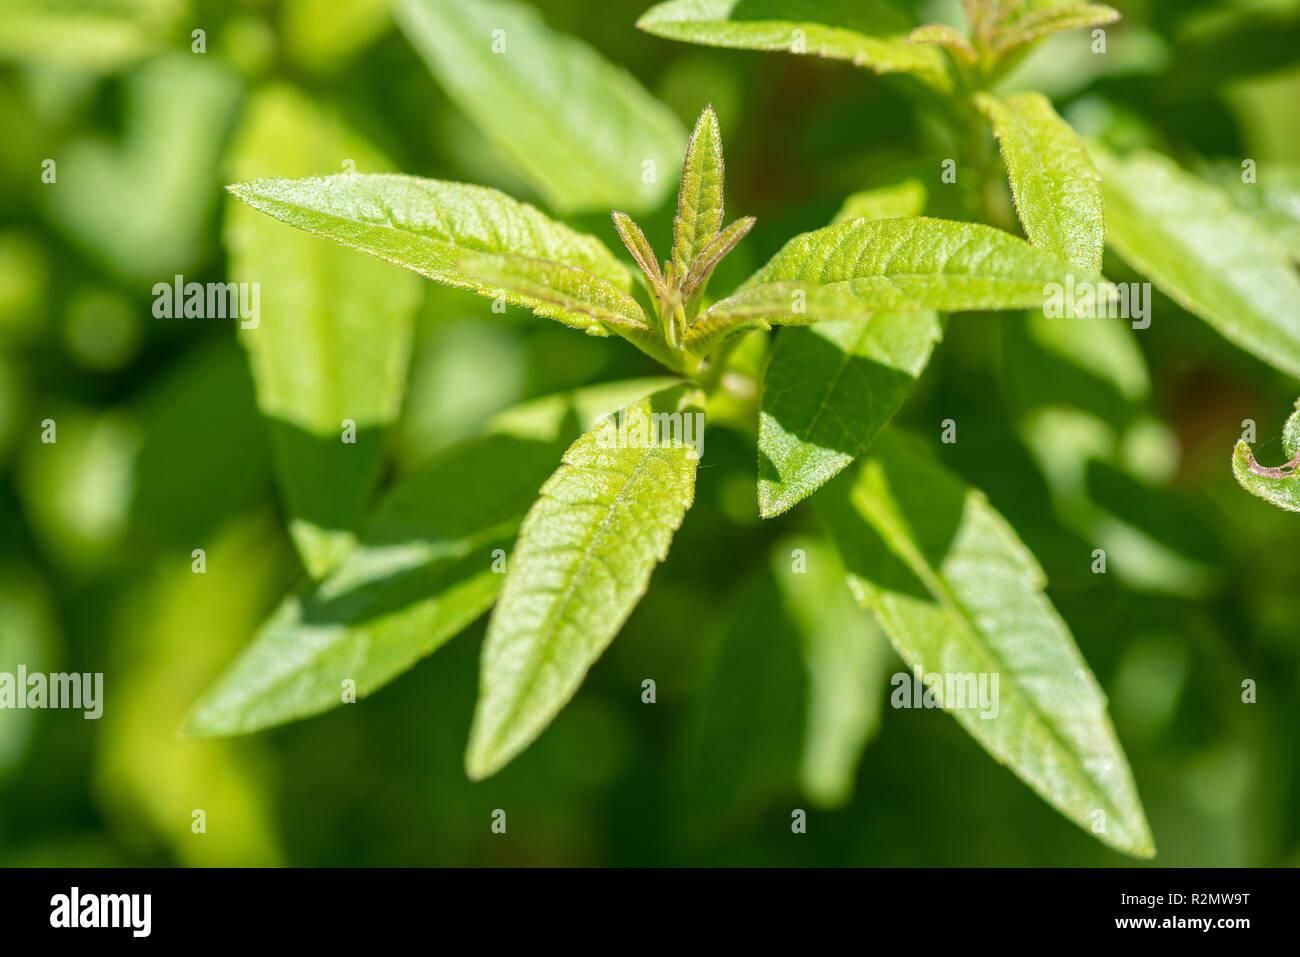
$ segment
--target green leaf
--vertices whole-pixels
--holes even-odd
[[[876,311],[961,311],[1044,307],[1050,283],[1064,284],[1071,275],[1076,285],[1086,282],[1102,287],[1103,280],[1003,231],[979,224],[916,217],[873,221],[854,219],[795,237],[732,296],[713,304],[692,326],[685,340],[690,351],[704,356],[731,332],[771,324],[803,325],[822,319],[862,317]]]
[[[164,47],[172,27],[186,15],[186,4],[173,0],[66,0],[55,4],[45,0],[4,0],[0,5],[0,58],[55,64],[80,70],[113,70],[124,66]]]
[[[840,807],[851,799],[856,771],[863,748],[878,732],[891,655],[889,643],[870,614],[857,607],[845,585],[845,571],[835,550],[819,538],[782,539],[773,549],[773,566],[786,608],[802,636],[802,656],[808,684],[806,721],[800,773],[803,790],[819,807]]]
[[[614,206],[639,211],[653,209],[664,198],[687,136],[675,116],[625,71],[609,63],[585,43],[550,30],[530,6],[506,0],[401,0],[396,9],[401,27],[455,103],[552,206],[563,211],[607,211]]]
[[[758,501],[763,518],[779,515],[807,497],[862,454],[902,405],[943,332],[937,313],[927,311],[910,313],[879,312],[866,319],[826,322],[806,328],[783,330],[777,337],[765,376],[760,423]]]
[[[1098,146],[1089,150],[1101,173],[1107,213],[1107,239],[1118,253],[1180,305],[1204,319],[1226,338],[1270,364],[1294,376],[1300,376],[1300,284],[1282,249],[1253,219],[1237,210],[1221,191],[1178,168],[1172,161],[1152,153],[1137,153],[1121,160]]]
[[[832,226],[856,218],[883,219],[917,216],[924,211],[927,195],[924,185],[919,180],[909,179],[896,184],[855,193],[848,196],[832,221]]]
[[[910,313],[877,313],[867,317],[784,330],[777,336],[765,374],[759,433],[758,501],[762,517],[776,517],[807,497],[861,454],[898,409],[925,365],[943,330],[938,315],[930,310]],[[895,186],[856,194],[847,201],[836,222],[861,217],[913,215],[924,206],[925,190],[913,180]],[[855,217],[843,216],[851,209]]]
[[[6,559],[0,566],[0,674],[14,676],[22,665],[32,674],[44,672],[53,663],[60,641],[57,611],[53,604],[47,583],[35,568]],[[8,710],[10,702],[0,723],[0,783],[6,782],[13,772],[21,768],[35,729],[36,712],[25,710]]]
[[[571,325],[586,326],[588,332],[605,334],[607,329],[625,338],[646,353],[674,371],[683,371],[680,355],[668,348],[660,332],[650,325],[648,316],[634,299],[612,284],[578,268],[543,260],[508,254],[474,254],[461,260],[460,266],[463,271],[490,286],[495,286],[552,305],[555,317]]]
[[[941,702],[991,755],[1012,770],[1061,813],[1114,848],[1143,858],[1154,855],[1154,847],[1129,769],[1107,713],[1106,700],[1064,624],[1044,594],[1045,577],[1038,564],[986,498],[925,457],[900,436],[881,437],[856,472],[846,474],[816,498],[845,562],[850,587],[861,604],[872,609],[895,647],[910,666],[945,676],[985,675],[988,689],[999,676],[992,709],[944,698]]]
[[[974,65],[979,57],[965,35],[951,26],[937,23],[932,23],[914,29],[908,36],[908,44],[936,45],[946,48],[950,54],[966,65]]]
[[[1088,3],[1059,3],[1028,11],[1009,23],[999,33],[995,46],[998,55],[1003,55],[1020,46],[1031,43],[1054,33],[1103,25],[1120,19],[1119,12],[1105,5]]]
[[[944,91],[952,85],[942,54],[931,46],[909,45],[906,38],[912,25],[907,16],[883,0],[668,0],[649,9],[636,24],[641,29],[661,37],[712,46],[808,54],[847,61],[880,73],[907,72]]]
[[[364,251],[442,283],[530,308],[541,314],[567,319],[563,310],[535,298],[495,288],[465,273],[458,264],[473,253],[511,253],[579,268],[626,291],[632,283],[629,272],[599,240],[553,220],[531,206],[484,187],[391,174],[347,174],[312,179],[261,179],[227,187],[233,194],[256,209],[296,227]],[[587,327],[595,322],[582,319]]]
[[[479,698],[466,757],[467,772],[476,780],[495,773],[535,739],[575,693],[589,668],[607,647],[645,591],[653,568],[665,558],[673,535],[693,501],[698,444],[702,439],[702,400],[694,390],[681,385],[646,398],[593,427],[566,451],[561,468],[547,481],[521,529],[483,648]],[[671,432],[662,417],[674,417]]]
[[[1257,180],[1243,183],[1244,170],[1240,164],[1229,161],[1206,165],[1202,172],[1209,180],[1227,192],[1237,206],[1253,218],[1275,239],[1285,247],[1293,260],[1300,261],[1300,165],[1289,165],[1266,162],[1251,171]]]
[[[384,498],[357,545],[335,573],[318,585],[285,599],[237,659],[196,705],[185,727],[190,735],[209,736],[248,733],[340,706],[345,681],[354,681],[357,698],[369,695],[442,645],[490,607],[504,578],[492,565],[506,552],[523,517],[563,449],[584,423],[662,386],[663,380],[634,380],[537,400],[502,414],[488,435],[450,450],[399,483]]]
[[[709,106],[701,114],[688,143],[682,173],[674,228],[673,263],[677,275],[684,277],[721,230],[724,207],[724,164],[721,138],[716,115]]]
[[[1000,143],[1019,217],[1031,242],[1088,271],[1098,274],[1101,270],[1105,231],[1105,220],[1099,176],[1076,134],[1040,93],[1022,93],[1001,98],[981,92],[975,102],[989,116]]]
[[[1234,475],[1243,488],[1262,499],[1287,510],[1300,512],[1300,442],[1300,400],[1296,400],[1296,410],[1288,419],[1284,426],[1282,438],[1282,449],[1288,460],[1284,465],[1276,467],[1260,467],[1256,461],[1251,447],[1243,440],[1239,440],[1234,448],[1232,464]]]
[[[286,501],[292,537],[309,575],[321,579],[354,543],[353,530],[363,513],[385,457],[385,431],[398,415],[404,391],[420,282],[412,275],[272,221],[234,203],[224,232],[232,282],[259,284],[260,314],[255,325],[241,320],[239,336],[249,354],[259,409],[268,422],[277,476]],[[237,176],[252,177],[274,171],[299,175],[339,166],[347,158],[363,167],[388,165],[374,150],[290,87],[272,87],[256,95],[234,147],[232,164]],[[355,443],[343,442],[344,422],[354,422]]]

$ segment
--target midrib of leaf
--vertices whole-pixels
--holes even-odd
[[[1006,682],[1014,699],[1019,702],[1037,719],[1032,726],[1034,734],[1055,742],[1057,749],[1084,780],[1093,781],[1093,776],[1077,756],[1073,745],[1060,736],[1052,720],[1041,711],[1033,698],[1022,694],[1019,687],[1019,671],[1008,667],[998,652],[986,642],[966,611],[921,553],[911,543],[913,537],[905,524],[886,509],[876,507],[869,496],[861,494],[855,489],[853,502],[887,534],[883,536],[892,551],[902,559],[961,630],[973,647],[1002,673],[1016,676],[1016,680]],[[1106,805],[1104,809],[1108,820],[1124,821],[1124,816],[1103,789],[1098,788],[1096,793]],[[1020,543],[1007,537],[1000,523],[992,522],[993,529],[1002,539],[1004,545],[1014,553],[1024,551]],[[877,617],[902,654],[902,645],[885,616]],[[1032,599],[1041,606],[1043,602],[1041,592],[1035,592]],[[1044,611],[1054,623],[1058,620],[1049,606]]]
[[[529,674],[522,686],[522,693],[516,695],[513,704],[508,712],[509,719],[498,724],[499,731],[492,741],[493,746],[500,746],[503,732],[511,730],[536,683],[541,670],[537,666],[551,657],[557,622],[564,620],[578,581],[595,557],[593,546],[600,540],[617,511],[618,507],[626,502],[638,475],[656,455],[656,450],[647,450],[647,454],[637,461],[609,503],[591,502],[583,504],[604,509],[604,514],[600,521],[583,540],[581,558],[565,585],[561,597],[547,617],[542,634],[547,635],[547,642],[534,645],[537,650],[530,658]],[[568,551],[566,548],[548,547],[547,552]]]

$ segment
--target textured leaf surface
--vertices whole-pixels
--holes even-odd
[[[582,423],[658,388],[664,380],[634,380],[538,400],[503,414],[491,434],[451,450],[398,484],[382,501],[358,544],[336,572],[316,587],[287,598],[263,625],[257,636],[195,707],[186,729],[195,735],[224,735],[250,732],[324,711],[342,703],[343,681],[352,680],[359,699],[373,692],[442,645],[490,607],[505,576],[492,570],[495,549],[507,552],[519,524],[570,439],[580,430]]]
[[[628,272],[599,240],[551,219],[533,207],[489,188],[393,174],[346,174],[314,179],[262,179],[232,185],[227,189],[250,206],[298,228],[359,249],[443,283],[530,308],[544,315],[561,315],[554,305],[496,288],[463,272],[458,263],[468,255],[507,253],[547,260],[582,269],[627,291],[632,281]]]
[[[1003,231],[985,225],[920,217],[877,220],[853,219],[795,237],[733,295],[714,304],[695,322],[685,342],[694,353],[704,355],[735,330],[771,324],[804,325],[818,320],[863,317],[876,311],[960,311],[1043,307],[1048,284],[1068,281],[1102,284],[1103,280]]]
[[[1280,245],[1251,218],[1235,208],[1225,194],[1160,156],[1142,152],[1121,160],[1099,147],[1090,151],[1102,175],[1107,215],[1107,240],[1126,261],[1153,281],[1168,296],[1209,323],[1226,338],[1279,369],[1300,377],[1300,282]]]
[[[1243,488],[1262,499],[1287,510],[1300,512],[1300,474],[1292,463],[1300,459],[1300,399],[1295,411],[1285,423],[1282,436],[1282,447],[1287,462],[1281,466],[1261,466],[1255,460],[1251,447],[1244,441],[1238,441],[1234,449],[1232,465],[1234,475]]]
[[[807,497],[863,453],[900,407],[928,360],[943,331],[937,313],[927,311],[910,313],[878,313],[867,319],[826,322],[806,328],[783,330],[777,337],[765,378],[760,422],[758,498],[762,517],[776,517]]]
[[[950,84],[941,52],[929,46],[907,44],[907,36],[912,24],[902,12],[882,0],[669,0],[649,9],[636,24],[641,29],[666,38],[713,46],[808,54],[847,61],[881,73],[910,72],[945,90]]]
[[[716,237],[721,229],[724,209],[724,164],[720,132],[716,116],[711,108],[707,108],[701,115],[689,141],[683,166],[674,231],[673,262],[678,276],[685,276],[690,267]]]
[[[871,221],[851,220],[795,237],[740,288],[745,294],[770,283],[805,283],[853,296],[865,311],[880,309],[961,311],[1041,307],[1045,299],[1044,286],[1073,275],[1076,282],[1098,278],[1001,230],[978,224],[919,217]],[[726,311],[720,302],[709,311]]]
[[[554,208],[569,211],[608,211],[612,206],[637,211],[651,209],[663,199],[683,151],[687,135],[674,115],[642,88],[630,74],[605,60],[585,43],[550,30],[529,5],[508,0],[401,0],[396,10],[402,28],[451,97]],[[643,176],[647,163],[653,163],[656,176]]]
[[[984,93],[976,98],[981,109],[990,117],[1005,161],[1019,217],[1031,242],[1090,272],[1100,273],[1106,225],[1099,176],[1078,137],[1040,93],[1022,93],[1000,98]]]
[[[289,511],[290,530],[305,567],[313,577],[321,578],[354,543],[353,530],[363,513],[384,458],[384,431],[398,415],[405,386],[420,280],[400,270],[277,223],[233,203],[225,234],[232,281],[260,285],[260,315],[255,326],[241,320],[239,336],[249,354],[259,407],[269,426],[277,476]],[[338,167],[346,157],[363,167],[385,166],[387,161],[289,87],[276,87],[256,95],[234,149],[233,168],[241,178],[274,172],[302,175]],[[355,422],[355,444],[341,441],[344,420]]]
[[[909,665],[940,675],[989,675],[999,675],[995,717],[981,717],[993,710],[944,699],[943,704],[978,742],[1063,814],[1110,846],[1137,856],[1152,856],[1154,848],[1126,759],[1112,728],[1103,694],[1062,621],[1043,592],[1045,578],[1036,561],[984,496],[929,460],[904,438],[892,434],[878,440],[857,470],[846,474],[816,498],[848,569],[849,584],[860,602],[874,611],[893,644]]]
[[[810,327],[784,329],[776,338],[765,373],[759,433],[758,502],[763,517],[777,516],[802,500],[855,459],[896,412],[925,364],[943,329],[934,311],[883,313]],[[925,191],[918,182],[908,181],[894,186],[851,195],[835,220],[905,216],[917,213],[924,207]]]
[[[654,567],[665,558],[673,535],[693,500],[697,457],[681,431],[659,430],[661,441],[653,444],[654,415],[681,413],[676,422],[702,423],[694,391],[680,385],[635,403],[587,432],[565,453],[561,468],[547,481],[523,524],[484,643],[479,697],[466,758],[467,771],[475,780],[496,772],[535,739],[574,694],[591,666],[607,647],[644,592]]]
[[[850,800],[862,749],[878,732],[891,654],[889,643],[870,614],[857,606],[845,585],[845,571],[835,550],[821,539],[785,539],[774,548],[773,563],[785,607],[800,633],[802,654],[807,680],[807,704],[800,777],[804,792],[821,807],[838,807]]]

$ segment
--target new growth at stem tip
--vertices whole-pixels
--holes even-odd
[[[684,368],[693,369],[701,357],[688,355],[685,346],[686,334],[697,319],[708,282],[719,262],[739,243],[754,225],[754,217],[742,217],[723,229],[724,158],[717,117],[711,105],[706,107],[699,117],[687,145],[680,182],[671,256],[661,265],[640,227],[626,214],[616,210],[611,213],[618,234],[642,272],[653,306],[652,321],[670,352],[681,357]]]

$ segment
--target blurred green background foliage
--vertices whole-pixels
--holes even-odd
[[[810,681],[783,593],[790,544],[816,527],[807,508],[759,522],[751,438],[722,426],[710,431],[694,509],[642,604],[555,725],[499,776],[471,785],[462,769],[484,622],[362,703],[247,738],[193,741],[177,734],[187,711],[304,572],[290,540],[271,470],[276,441],[260,414],[235,321],[155,319],[150,288],[178,273],[200,283],[228,278],[225,231],[237,213],[220,186],[246,175],[338,173],[347,157],[364,166],[495,186],[546,207],[547,201],[448,95],[400,31],[385,0],[148,0],[46,4],[2,0],[0,29],[0,670],[105,672],[104,717],[90,722],[74,711],[0,712],[0,862],[9,865],[360,865],[625,864],[1130,865],[1073,826],[985,754],[946,714],[885,708],[848,786],[818,780],[805,751]],[[1050,593],[1107,693],[1164,865],[1300,865],[1300,523],[1236,487],[1227,460],[1246,418],[1258,422],[1261,462],[1272,452],[1297,386],[1157,294],[1151,328],[1131,338],[1014,315],[957,316],[898,421],[928,437],[956,416],[960,441],[935,448],[1010,520],[1049,573]],[[718,288],[732,288],[794,233],[827,224],[848,194],[913,175],[930,185],[951,148],[941,125],[886,79],[839,62],[670,44],[634,28],[648,0],[536,0],[544,20],[627,69],[686,125],[712,102],[727,142],[729,215],[756,215],[759,226],[723,265]],[[1044,91],[1082,133],[1119,147],[1151,145],[1208,177],[1252,157],[1260,167],[1300,169],[1300,4],[1151,0],[1123,3],[1104,59],[1090,54],[1087,32],[1058,35],[1021,65],[1008,86]],[[590,383],[659,373],[653,363],[616,340],[601,341],[377,265],[375,288],[419,302],[400,411],[375,470],[378,484],[415,468],[518,401]],[[658,246],[672,230],[667,195],[640,222]],[[567,218],[618,248],[608,217],[588,210]],[[959,198],[935,186],[929,213],[965,219]],[[919,21],[953,17],[953,3],[904,3]],[[792,809],[809,810],[808,834],[791,835]],[[306,236],[340,263],[365,258]],[[1111,558],[1106,576],[1089,568],[1099,543]],[[206,549],[207,574],[190,573],[193,548]],[[507,836],[489,830],[495,808],[507,810]],[[57,444],[40,443],[44,419],[57,420]],[[1108,255],[1110,279],[1140,278]],[[192,810],[206,811],[207,834],[191,833]],[[657,681],[657,703],[641,703],[644,679]],[[1243,680],[1257,683],[1257,703],[1241,703]],[[193,29],[205,30],[206,53],[193,53]],[[56,161],[56,182],[42,182],[44,160]],[[828,602],[827,616],[862,614]]]

